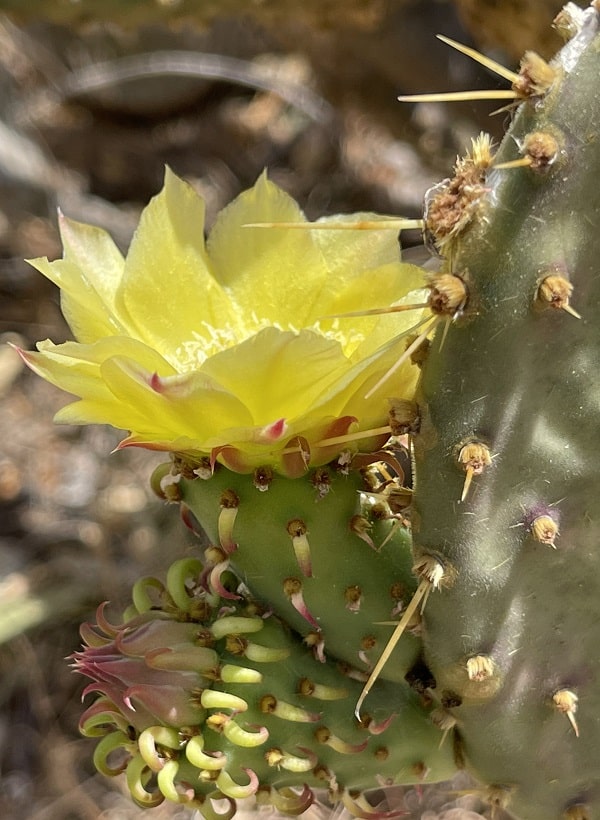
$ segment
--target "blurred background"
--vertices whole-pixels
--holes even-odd
[[[424,191],[449,173],[453,162],[482,128],[500,138],[508,113],[490,116],[494,103],[400,104],[398,94],[503,86],[498,79],[435,39],[438,32],[475,46],[513,68],[527,47],[549,56],[561,44],[550,23],[562,4],[551,0],[117,0],[0,0],[0,816],[9,820],[77,820],[190,817],[181,807],[163,807],[145,813],[131,805],[121,778],[109,781],[93,772],[92,743],[78,736],[82,680],[71,673],[64,658],[79,646],[78,624],[93,619],[97,603],[110,599],[115,614],[125,605],[131,584],[141,575],[163,572],[174,557],[194,547],[174,512],[163,506],[147,489],[150,471],[162,458],[143,452],[110,453],[121,437],[110,428],[53,427],[52,416],[67,398],[23,369],[7,341],[29,348],[42,338],[60,342],[69,338],[55,289],[22,260],[28,257],[61,255],[56,225],[57,207],[73,218],[105,227],[125,250],[143,206],[161,187],[165,163],[191,183],[207,202],[208,221],[267,167],[270,177],[296,198],[311,219],[327,214],[371,210],[394,215],[420,216]],[[485,808],[478,795],[461,798],[429,787],[422,796],[412,790],[404,797],[411,817],[474,818]]]

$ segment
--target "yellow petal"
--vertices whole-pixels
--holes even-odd
[[[79,281],[72,274],[64,277],[61,286],[61,306],[65,317],[77,339],[82,342],[93,341],[102,336],[89,334],[89,314],[92,309],[94,316],[108,322],[111,327],[111,335],[120,334],[130,330],[118,315],[115,302],[115,297],[123,274],[124,258],[108,233],[101,229],[71,220],[60,214],[59,225],[64,251],[64,257],[67,262],[75,265],[79,272]],[[72,292],[69,287],[65,287],[66,282],[74,287]]]
[[[346,317],[342,314],[400,305],[422,304],[427,301],[428,292],[424,288],[424,275],[422,269],[414,265],[397,262],[366,271],[363,278],[358,277],[341,286],[324,306],[327,315],[340,316],[334,320],[322,319],[318,327],[325,332],[333,332],[344,339],[344,352],[354,360],[365,358],[387,342],[417,324],[423,316],[423,309],[398,313],[390,313],[373,316],[356,316]]]
[[[206,442],[223,430],[234,426],[252,424],[251,419],[247,410],[240,400],[218,384],[216,380],[201,372],[164,378],[156,378],[132,361],[124,358],[113,357],[101,366],[102,378],[118,401],[133,407],[143,406],[145,426],[130,427],[136,437],[164,439],[170,441],[183,437],[194,443],[194,449],[208,449]]]
[[[313,404],[316,399],[347,367],[348,363],[338,342],[327,339],[310,330],[305,330],[295,333],[270,327],[263,330],[242,343],[207,360],[202,367],[202,373],[208,374],[230,391],[236,394],[249,409],[253,422],[257,425],[265,425],[280,417],[292,418],[300,414]]]
[[[347,365],[337,378],[331,382],[326,391],[316,397],[314,403],[310,405],[302,420],[302,425],[308,428],[320,418],[355,416],[358,420],[357,431],[378,427],[387,423],[388,396],[412,396],[418,376],[418,369],[408,361],[400,368],[388,382],[383,384],[373,396],[366,397],[370,390],[387,372],[404,349],[404,345],[397,348],[395,344],[389,344],[368,357]]]
[[[190,340],[198,340],[208,347],[216,330],[236,326],[236,313],[228,296],[214,278],[204,244],[204,203],[190,187],[167,169],[163,189],[145,208],[128,253],[117,301],[118,307],[128,318],[138,337],[159,351],[177,367],[178,353]]]
[[[313,290],[320,291],[327,272],[312,232],[277,228],[243,227],[249,223],[299,221],[305,221],[304,216],[294,201],[263,174],[253,188],[243,193],[220,214],[211,232],[207,245],[219,281],[230,289],[237,303],[242,306],[252,305],[251,311],[259,321],[265,319],[278,326],[299,328],[312,323]]]
[[[30,264],[41,272],[61,289],[61,305],[63,313],[76,338],[83,343],[91,343],[102,337],[127,333],[129,329],[119,315],[115,305],[115,294],[122,276],[124,263],[123,257],[108,234],[100,229],[70,220],[60,214],[59,223],[64,249],[64,258],[50,263],[47,258],[29,260]]]
[[[326,309],[325,313],[337,313],[368,308],[364,297],[369,301],[368,307],[380,307],[394,302],[408,291],[420,286],[417,282],[422,281],[422,274],[409,286],[409,266],[404,269],[405,276],[393,276],[391,265],[396,271],[400,268],[397,230],[337,231],[318,230],[313,233],[313,240],[320,253],[324,273],[321,278],[320,289],[315,288],[312,294],[312,322],[318,319],[331,299],[331,307]],[[386,218],[370,212],[323,218],[318,223],[357,222],[363,220],[384,222]],[[353,300],[353,294],[359,297]]]
[[[58,412],[56,420],[65,423],[107,423],[123,430],[142,424],[148,427],[146,407],[132,403],[124,403],[117,399],[102,377],[101,365],[113,357],[127,357],[146,368],[149,374],[160,373],[164,376],[174,372],[170,365],[156,352],[136,340],[126,338],[115,337],[103,340],[91,345],[83,345],[72,342],[56,345],[49,341],[38,343],[39,353],[19,351],[27,364],[37,373],[50,382],[83,400],[69,405]]]

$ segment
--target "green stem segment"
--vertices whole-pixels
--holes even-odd
[[[101,626],[85,628],[88,646],[75,655],[75,667],[93,680],[87,690],[101,693],[81,719],[83,734],[101,738],[94,757],[97,768],[111,777],[125,771],[133,798],[140,806],[156,806],[165,799],[199,810],[207,820],[214,820],[213,800],[226,799],[233,813],[236,800],[256,794],[288,814],[299,814],[312,803],[314,789],[328,789],[331,801],[341,801],[359,817],[382,817],[362,796],[363,791],[385,784],[407,784],[448,778],[454,770],[452,743],[440,744],[441,733],[419,696],[405,684],[378,682],[369,699],[369,713],[359,722],[352,718],[352,709],[363,684],[342,673],[335,662],[315,660],[310,649],[274,616],[266,614],[250,601],[231,605],[203,587],[203,574],[189,561],[177,563],[168,574],[166,589],[171,599],[163,605],[157,593],[154,608],[130,615],[128,620],[105,631]],[[172,605],[185,570],[188,600],[182,608]],[[156,667],[155,661],[170,650],[177,652],[166,669]],[[244,653],[246,635],[263,653]],[[195,666],[191,661],[203,650],[206,654]],[[100,610],[99,624],[107,623]],[[189,614],[203,611],[202,619]]]
[[[465,758],[484,782],[504,786],[516,814],[531,820],[566,817],[574,806],[587,806],[582,818],[600,814],[600,780],[598,767],[600,694],[600,569],[599,532],[600,394],[598,388],[600,297],[600,147],[600,44],[598,11],[593,6],[585,14],[585,26],[554,63],[555,81],[546,94],[521,106],[495,161],[508,167],[491,170],[461,232],[451,239],[452,270],[464,279],[470,296],[463,314],[453,323],[442,347],[438,333],[424,367],[420,389],[421,433],[415,437],[417,488],[415,503],[415,549],[438,553],[457,572],[454,584],[429,599],[425,613],[426,657],[440,687],[456,692],[461,703],[450,711],[458,723]],[[464,493],[466,467],[461,455],[468,449],[489,454],[472,473],[469,491]],[[530,160],[523,167],[509,167],[520,151]]]
[[[273,478],[265,492],[258,489],[253,478],[218,468],[210,479],[190,481],[182,478],[179,484],[184,520],[194,527],[190,510],[214,546],[236,545],[226,551],[232,568],[256,596],[303,636],[307,636],[320,654],[331,655],[363,672],[366,680],[392,633],[394,621],[410,600],[416,586],[412,571],[409,532],[385,505],[375,506],[359,472],[341,475],[329,470],[326,493],[322,492],[324,468],[319,469],[318,483],[311,473],[302,479]],[[388,680],[401,681],[420,655],[420,641],[409,632],[402,638],[382,674]],[[235,516],[231,516],[231,499],[235,497]],[[224,518],[231,526],[223,527]]]

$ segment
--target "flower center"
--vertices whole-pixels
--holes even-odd
[[[218,353],[242,342],[268,327],[274,327],[282,331],[290,331],[298,335],[304,330],[312,331],[330,340],[337,341],[348,358],[365,339],[367,334],[345,323],[347,327],[341,326],[339,319],[328,320],[329,328],[324,329],[319,320],[307,328],[300,329],[290,324],[285,326],[266,318],[260,318],[253,312],[246,320],[233,327],[215,327],[204,320],[201,324],[202,330],[194,331],[192,338],[181,343],[175,350],[175,365],[181,374],[195,371],[204,361]]]

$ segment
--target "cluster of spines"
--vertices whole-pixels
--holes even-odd
[[[203,564],[195,559],[184,559],[171,566],[165,585],[153,578],[142,579],[134,589],[134,601],[121,624],[111,624],[100,607],[96,627],[83,626],[84,649],[74,655],[74,667],[93,680],[85,691],[102,693],[80,720],[83,734],[100,738],[93,758],[98,769],[111,777],[125,771],[132,798],[143,807],[157,806],[165,799],[199,810],[207,820],[220,816],[212,802],[225,799],[230,804],[225,816],[233,817],[237,800],[253,795],[286,814],[299,815],[314,801],[314,789],[328,789],[330,801],[342,803],[356,818],[382,818],[394,814],[375,811],[361,792],[384,782],[418,782],[424,778],[446,776],[452,769],[452,751],[435,749],[438,729],[416,695],[391,684],[383,685],[372,705],[375,712],[358,722],[348,716],[362,684],[338,672],[335,662],[320,663],[279,620],[248,601],[233,606],[208,589]],[[148,669],[132,681],[132,661]],[[128,667],[120,688],[116,686],[121,662]],[[188,690],[174,694],[175,679]],[[419,750],[432,753],[420,759]]]

